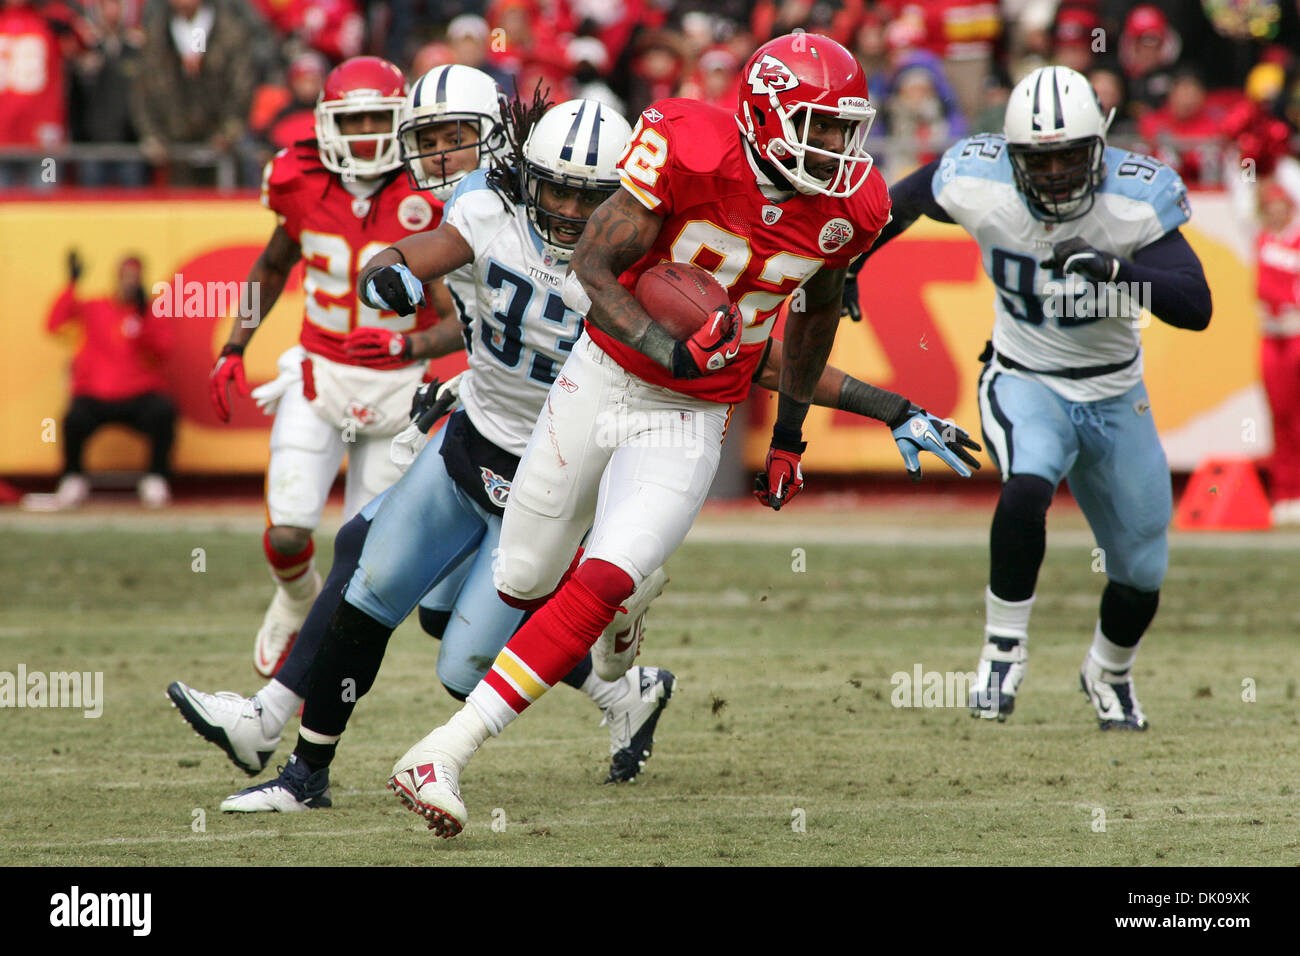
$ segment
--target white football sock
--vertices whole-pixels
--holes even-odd
[[[438,730],[445,732],[439,744],[446,748],[447,754],[464,766],[482,743],[492,735],[487,724],[474,706],[468,703],[458,711]]]
[[[625,675],[614,681],[605,681],[598,677],[593,670],[584,681],[580,689],[584,693],[603,710],[620,700],[630,691],[631,687]]]
[[[990,587],[986,587],[986,619],[985,630],[986,640],[992,637],[1016,638],[1022,641],[1027,641],[1027,630],[1035,595],[1031,595],[1027,600],[1016,602],[1006,601],[994,595]]]
[[[299,696],[277,680],[273,679],[257,692],[255,699],[260,703],[262,710],[262,732],[272,737],[283,729],[291,718],[304,703],[304,698]]]
[[[1098,621],[1090,651],[1093,658],[1104,670],[1116,672],[1123,672],[1130,669],[1136,658],[1140,643],[1131,647],[1122,647],[1111,642],[1102,632]]]
[[[314,600],[320,590],[322,582],[315,568],[314,556],[310,560],[306,572],[292,580],[288,581],[276,577],[277,584],[283,589],[287,597],[296,603],[302,603]]]

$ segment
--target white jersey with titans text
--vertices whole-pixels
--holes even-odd
[[[460,386],[460,400],[475,428],[498,447],[521,456],[551,385],[583,329],[583,316],[565,306],[560,292],[569,263],[548,257],[522,203],[506,208],[500,195],[487,184],[487,170],[477,170],[462,180],[444,209],[444,221],[456,229],[473,251],[474,261],[449,274],[445,280],[463,324],[470,371]]]

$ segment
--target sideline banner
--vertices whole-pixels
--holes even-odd
[[[242,283],[275,228],[275,217],[258,203],[255,193],[235,199],[192,198],[19,201],[0,204],[0,297],[4,318],[0,331],[5,414],[0,425],[0,474],[57,474],[62,467],[61,442],[62,420],[69,402],[69,368],[79,340],[75,331],[53,336],[44,331],[49,310],[66,285],[66,252],[78,248],[86,267],[77,289],[86,300],[112,294],[119,261],[128,253],[140,254],[145,266],[143,278],[147,293],[159,282],[173,285],[179,275],[185,289],[208,289],[202,298],[176,295],[185,315],[173,318],[177,346],[164,368],[180,415],[173,464],[178,473],[260,473],[266,469],[271,418],[263,415],[252,399],[233,396],[232,422],[218,422],[208,397],[208,374],[241,308],[237,295],[226,296],[226,283]],[[297,341],[304,306],[302,263],[294,269],[278,302],[256,333],[244,357],[250,389],[275,377],[278,356]],[[87,449],[88,470],[142,468],[147,461],[146,442],[123,428],[109,427],[96,434]],[[465,368],[464,354],[454,355],[435,363],[443,380]]]
[[[61,420],[68,404],[68,370],[76,345],[75,335],[50,336],[43,328],[50,308],[65,285],[66,250],[76,247],[87,265],[78,288],[86,299],[110,294],[119,260],[129,252],[144,258],[146,288],[179,276],[208,288],[243,279],[274,229],[274,219],[251,195],[230,200],[200,197],[13,201],[0,204],[0,356],[5,414],[0,425],[0,474],[56,474],[61,467]],[[860,378],[896,391],[978,434],[977,357],[991,330],[994,289],[980,266],[977,247],[960,228],[922,221],[872,259],[859,282],[864,321],[841,324],[831,362]],[[1189,470],[1208,453],[1259,456],[1270,452],[1270,422],[1258,383],[1258,334],[1254,309],[1254,276],[1241,223],[1223,194],[1193,195],[1193,219],[1184,232],[1204,263],[1214,297],[1215,315],[1207,332],[1189,333],[1155,322],[1143,332],[1147,380],[1156,421],[1174,469]],[[165,367],[181,417],[174,461],[177,472],[258,473],[265,470],[270,423],[251,399],[237,398],[231,425],[218,423],[207,398],[207,376],[239,306],[234,301],[205,303],[202,315],[174,318],[178,348]],[[899,471],[902,462],[884,427],[838,412],[816,408],[808,417],[809,471]],[[303,309],[301,264],[245,355],[250,387],[275,377],[277,357],[296,341]],[[88,449],[88,468],[142,468],[145,442],[115,427],[97,434]],[[746,467],[761,467],[776,403],[773,394],[756,389],[745,447]],[[441,360],[437,367],[443,379],[464,367],[463,354]]]

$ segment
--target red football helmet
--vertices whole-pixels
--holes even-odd
[[[869,102],[866,75],[857,60],[842,45],[822,35],[798,33],[773,39],[757,49],[743,69],[737,122],[746,138],[801,194],[822,194],[837,198],[851,196],[866,180],[873,162],[864,145],[876,112]],[[814,116],[832,117],[848,121],[841,151],[831,151],[808,144]],[[834,159],[838,164],[832,175],[821,179],[806,167],[810,158],[815,163]]]
[[[315,109],[316,138],[322,163],[329,171],[364,178],[375,177],[401,167],[397,131],[406,113],[406,84],[403,74],[395,65],[379,57],[363,56],[346,60],[330,72],[326,78]],[[361,113],[390,113],[392,119],[386,131],[343,134],[338,125],[338,117]]]

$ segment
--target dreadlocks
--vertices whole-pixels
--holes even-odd
[[[549,99],[549,88],[543,90],[540,78],[532,93],[531,103],[525,106],[516,81],[514,96],[506,102],[503,112],[503,122],[508,148],[495,155],[487,176],[488,185],[502,198],[507,212],[512,211],[515,205],[522,198],[519,171],[525,162],[523,147],[534,125],[553,104]]]

